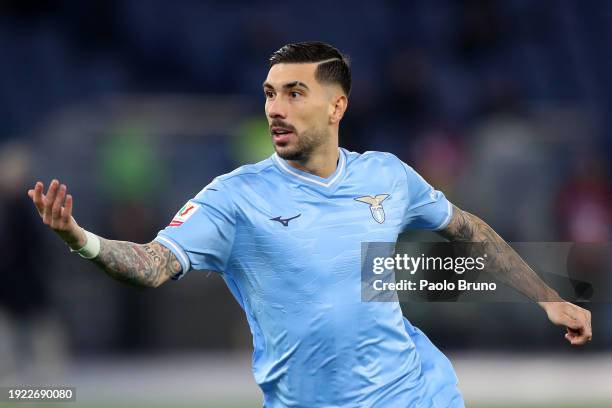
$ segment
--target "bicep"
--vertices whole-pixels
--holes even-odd
[[[402,230],[411,229],[417,229],[437,231],[445,229],[447,227],[452,215],[452,205],[441,191],[437,190],[431,185],[413,169],[406,164],[400,161],[406,176],[403,189],[406,199],[406,205],[402,222]]]

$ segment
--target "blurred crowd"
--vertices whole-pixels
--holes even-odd
[[[267,56],[287,42],[310,40],[329,41],[351,57],[354,83],[348,111],[340,130],[341,145],[355,151],[378,150],[394,152],[459,206],[484,218],[508,241],[548,241],[609,242],[612,235],[612,105],[611,2],[442,0],[358,2],[289,2],[120,0],[9,0],[0,2],[0,241],[2,251],[0,297],[0,356],[58,356],[64,354],[189,349],[238,349],[251,347],[248,328],[240,310],[218,277],[197,273],[153,291],[125,287],[71,254],[41,223],[25,192],[37,179],[48,183],[54,176],[67,183],[75,198],[75,217],[84,227],[108,238],[147,243],[164,227],[177,209],[217,175],[272,154],[260,90],[267,71]],[[406,315],[444,348],[468,349],[562,350],[563,337],[531,303],[517,304],[405,304]],[[594,313],[595,341],[590,350],[612,348],[611,303],[589,304]],[[408,234],[402,239],[433,239],[428,234]],[[513,337],[518,328],[531,334]]]

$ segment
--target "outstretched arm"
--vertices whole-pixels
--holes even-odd
[[[107,240],[100,237],[100,254],[91,260],[101,267],[110,276],[120,281],[138,286],[149,287],[158,287],[181,271],[181,265],[172,252],[162,245],[156,242],[152,242],[145,244],[136,244],[131,242]]]
[[[172,252],[157,242],[152,242],[145,244],[138,244],[130,242],[107,240],[100,237],[100,249],[98,255],[91,260],[102,268],[110,276],[118,280],[135,285],[145,287],[157,287],[181,271],[181,265]],[[65,242],[74,250],[79,250],[87,244],[87,237],[83,230],[72,216],[73,199],[71,195],[67,193],[67,187],[53,179],[46,194],[43,194],[44,186],[42,182],[37,182],[34,188],[28,191],[28,195],[33,201],[44,224],[50,227]]]
[[[591,318],[591,313],[587,310],[565,301],[551,288],[545,284],[542,280],[508,244],[487,224],[479,218],[454,206],[452,218],[447,227],[438,233],[452,242],[481,242],[486,243],[488,258],[486,270],[501,282],[513,288],[539,304],[545,311],[549,319],[555,324],[564,326],[568,329],[565,337],[573,345],[581,345],[592,339]]]

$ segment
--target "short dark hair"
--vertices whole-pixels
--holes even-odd
[[[325,42],[303,42],[288,44],[273,53],[269,60],[269,64],[270,68],[275,65],[281,63],[311,63],[327,61],[318,65],[315,74],[315,78],[322,83],[335,83],[341,86],[346,95],[349,95],[351,88],[351,74],[349,58],[334,47],[326,43]]]

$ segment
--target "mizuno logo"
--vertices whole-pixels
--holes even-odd
[[[364,203],[369,204],[371,213],[374,220],[382,224],[385,220],[385,215],[382,203],[385,200],[391,195],[387,194],[380,194],[375,196],[364,196],[355,198],[355,200]]]
[[[287,227],[290,221],[297,218],[301,216],[301,213],[293,217],[284,219],[280,216],[273,218],[270,219],[270,220],[279,222],[280,223],[284,226]]]

